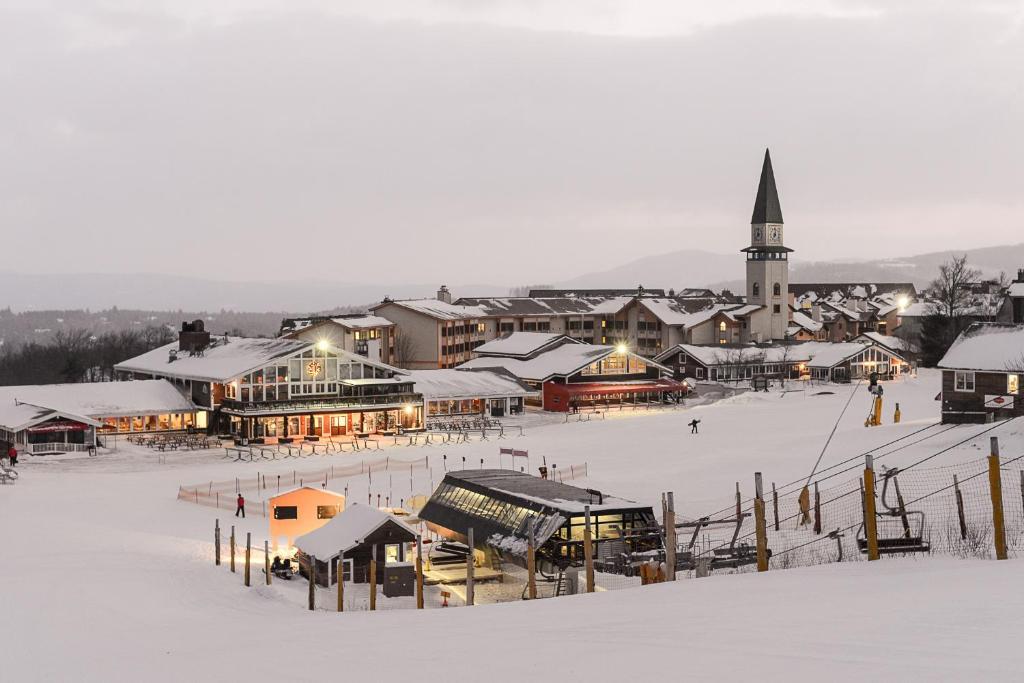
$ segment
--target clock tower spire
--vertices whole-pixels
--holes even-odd
[[[770,154],[766,148],[751,221],[751,245],[742,250],[747,256],[746,281],[746,293],[747,303],[764,307],[762,311],[750,315],[749,337],[753,341],[769,341],[775,339],[784,339],[789,320],[788,289],[788,255],[792,250],[784,246],[782,214]]]

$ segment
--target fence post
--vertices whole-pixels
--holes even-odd
[[[868,561],[879,560],[879,554],[877,532],[875,479],[873,468],[873,455],[865,455],[864,486],[864,523],[868,552]]]
[[[344,596],[344,553],[340,552],[338,556],[338,562],[336,570],[337,590],[337,612],[344,612],[344,606],[343,602]]]
[[[422,552],[422,536],[418,535],[416,541],[416,561],[415,565],[416,573],[416,609],[424,609],[424,594],[423,590],[424,586],[423,575]]]
[[[769,569],[768,563],[766,529],[766,523],[765,506],[763,498],[763,493],[762,474],[759,472],[755,472],[755,493],[754,506],[757,562],[757,568],[758,572],[763,572]]]
[[[955,473],[953,477],[955,498],[956,500],[960,534],[962,540],[966,540],[967,536],[967,529],[962,494],[959,485],[958,477]]]
[[[236,541],[235,536],[235,529],[234,525],[231,526],[230,545],[230,569],[233,574],[236,570],[235,563]]]
[[[537,595],[535,574],[536,572],[535,549],[535,533],[536,517],[531,515],[528,521],[528,535],[527,560],[528,582],[528,599],[536,599]]]
[[[474,582],[475,578],[474,573],[475,566],[474,531],[470,526],[467,531],[467,539],[468,553],[466,563],[466,605],[471,607],[474,603]]]
[[[993,513],[993,523],[996,560],[1007,560],[1007,552],[1004,515],[1002,496],[1000,464],[998,437],[990,437],[991,453],[988,459],[990,488]]]
[[[251,532],[247,532],[245,557],[244,578],[244,585],[248,588],[251,584],[250,580],[251,576],[250,570],[251,566]]]
[[[376,556],[376,544],[372,545],[371,557],[369,567],[369,577],[370,581],[369,590],[369,609],[374,612],[376,608],[376,592],[377,580],[376,571],[377,567]]]
[[[595,582],[593,558],[593,546],[590,505],[585,505],[584,508],[584,550],[586,585],[586,591],[591,594],[595,589]]]
[[[774,525],[774,529],[776,532],[780,530],[779,519],[778,494],[775,483],[772,483],[773,503]]]
[[[265,539],[264,546],[265,559],[264,564],[264,569],[266,577],[265,581],[266,585],[271,585],[272,580],[271,577],[270,561],[269,556],[269,541]]]
[[[666,581],[676,581],[676,554],[677,542],[675,522],[676,517],[674,507],[674,492],[667,492],[666,497],[665,532],[666,540]]]
[[[813,529],[815,534],[820,534],[822,529],[820,494],[818,484],[818,482],[814,482],[814,522]]]
[[[219,518],[215,520],[215,566],[220,566],[221,562],[221,542],[220,535]]]
[[[315,608],[315,583],[316,559],[314,555],[309,555],[308,590],[308,610],[313,611]]]

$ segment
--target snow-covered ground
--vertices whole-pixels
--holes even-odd
[[[1024,625],[1019,563],[937,558],[835,564],[756,575],[724,575],[632,590],[466,609],[336,614],[303,610],[297,584],[242,588],[240,576],[211,564],[213,518],[252,534],[257,547],[267,536],[265,518],[234,520],[228,513],[176,500],[179,485],[265,473],[269,479],[361,461],[413,460],[429,454],[430,470],[373,482],[354,476],[350,495],[423,493],[442,478],[444,463],[497,466],[499,446],[529,449],[533,468],[544,458],[560,467],[587,463],[589,478],[576,482],[658,507],[659,492],[673,490],[681,514],[693,517],[729,505],[737,480],[749,494],[755,470],[779,484],[806,476],[854,387],[804,386],[793,383],[788,393],[744,394],[712,404],[676,410],[629,413],[567,425],[546,416],[530,419],[525,437],[445,446],[401,448],[267,463],[228,462],[218,453],[158,454],[130,446],[98,457],[28,458],[16,485],[0,488],[0,511],[9,555],[0,567],[0,598],[5,624],[0,671],[16,680],[170,680],[251,677],[308,680],[349,676],[398,681],[420,676],[514,680],[544,676],[596,677],[681,676],[782,679],[812,673],[830,678],[1019,679],[1024,659],[1015,642]],[[938,421],[938,374],[924,371],[920,377],[886,384],[885,426],[864,428],[870,397],[860,386],[821,463],[824,468]],[[964,440],[934,464],[973,460],[987,453],[988,437],[979,425],[934,430],[934,436],[885,457],[886,464],[904,464]],[[996,429],[1007,457],[1024,453],[1024,429],[1014,421]],[[902,424],[889,424],[896,401],[902,406]],[[686,422],[700,418],[700,435],[690,435]]]

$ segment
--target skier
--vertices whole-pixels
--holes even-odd
[[[691,427],[691,434],[698,434],[698,425],[701,420],[694,419],[687,425]]]
[[[239,493],[237,500],[237,507],[235,516],[238,517],[240,514],[242,518],[245,518],[245,501],[243,496]]]
[[[17,461],[18,453],[13,443],[11,443],[7,453],[10,464],[13,467],[17,465]]]

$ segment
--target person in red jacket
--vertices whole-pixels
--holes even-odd
[[[240,514],[242,518],[245,518],[245,500],[243,496],[239,493],[237,500],[237,507],[235,516],[238,517]]]
[[[17,462],[18,453],[15,447],[12,442],[9,448],[7,453],[11,466],[16,466]]]

